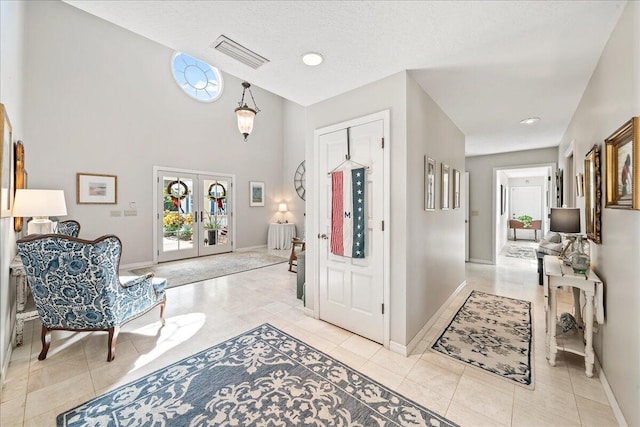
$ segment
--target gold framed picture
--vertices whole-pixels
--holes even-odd
[[[640,210],[640,153],[637,145],[640,138],[640,117],[633,117],[605,140],[606,146],[606,203],[605,207],[610,208],[632,209]]]
[[[12,128],[4,105],[0,103],[0,217],[7,217],[11,216],[14,193],[13,188],[13,151]]]

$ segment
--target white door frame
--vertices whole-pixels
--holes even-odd
[[[354,127],[378,120],[383,120],[383,132],[384,144],[383,157],[384,161],[383,176],[383,189],[384,195],[383,220],[385,224],[383,232],[383,271],[383,296],[385,307],[383,315],[383,344],[385,348],[389,348],[390,334],[390,242],[390,156],[390,110],[378,112],[314,130],[313,163],[313,170],[310,177],[312,181],[313,199],[312,218],[310,218],[310,233],[307,233],[307,247],[312,245],[312,257],[306,257],[307,269],[305,292],[313,295],[313,307],[307,312],[319,320],[319,304],[320,298],[319,275],[319,249],[320,239],[317,237],[319,233],[319,201],[317,197],[320,191],[321,176],[329,171],[319,171],[319,136],[350,127]]]
[[[496,222],[497,214],[496,204],[499,197],[496,190],[497,182],[497,175],[499,171],[505,170],[542,167],[546,167],[551,168],[552,180],[554,179],[553,176],[556,170],[556,163],[542,163],[538,164],[518,165],[494,167],[492,177],[492,214],[491,218],[492,230],[492,255],[491,264],[495,265],[497,260]],[[551,191],[553,194],[548,195],[547,202],[547,208],[552,207],[551,201],[555,199],[555,185],[551,185]],[[543,229],[540,234],[543,235]]]
[[[158,231],[160,216],[161,212],[158,211],[158,185],[157,178],[159,170],[180,173],[186,173],[200,175],[210,175],[230,178],[230,182],[235,182],[235,174],[222,173],[205,171],[161,166],[153,166],[153,173],[152,177],[153,187],[153,219],[152,223],[153,237],[153,264],[158,264],[158,258],[159,245],[157,229]],[[231,236],[233,236],[231,249],[235,252],[237,239],[235,237],[236,229],[236,225],[234,209],[232,209],[233,218],[231,230]],[[235,185],[233,185],[231,189],[231,195],[235,207]]]

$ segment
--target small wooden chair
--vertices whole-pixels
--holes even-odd
[[[305,241],[301,239],[297,238],[293,237],[295,238],[292,238],[292,245],[291,252],[289,260],[289,267],[288,271],[296,273],[295,272],[292,267],[295,265],[297,268],[297,255],[295,249],[298,245],[302,248],[299,250],[304,251],[305,249]],[[293,262],[296,261],[296,263]]]

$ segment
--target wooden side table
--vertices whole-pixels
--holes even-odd
[[[591,270],[584,274],[576,274],[570,266],[566,266],[558,257],[548,255],[544,257],[545,286],[544,284],[547,334],[546,335],[546,347],[547,357],[551,366],[555,366],[557,351],[565,351],[580,355],[585,358],[585,372],[588,377],[593,377],[593,367],[595,360],[595,355],[593,349],[593,321],[595,313],[598,324],[604,323],[603,295],[603,284],[599,277]],[[557,312],[557,291],[559,287],[571,286],[573,292],[575,317],[578,325],[584,325],[584,335],[578,334],[570,336],[558,336],[556,332]],[[584,295],[586,303],[584,320],[582,319],[580,305],[580,292]]]
[[[18,254],[12,261],[9,266],[10,270],[10,275],[14,278],[16,286],[16,314],[15,343],[17,347],[23,345],[24,326],[24,322],[38,318],[38,313],[27,283],[26,274],[20,257]]]

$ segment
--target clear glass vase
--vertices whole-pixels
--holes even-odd
[[[575,273],[580,274],[584,274],[589,269],[590,263],[590,258],[585,249],[585,245],[588,245],[588,241],[581,236],[578,236],[574,245],[574,250],[571,256],[571,265]]]

